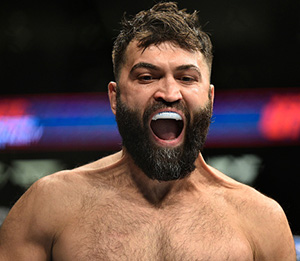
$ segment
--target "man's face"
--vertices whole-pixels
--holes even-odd
[[[171,180],[184,177],[194,169],[194,162],[204,143],[209,125],[212,110],[213,88],[210,88],[209,80],[210,74],[209,69],[200,52],[190,52],[166,42],[156,46],[151,46],[144,50],[137,47],[136,42],[131,42],[127,48],[125,64],[122,69],[118,88],[115,83],[110,83],[109,88],[110,99],[113,112],[115,113],[121,135],[123,139],[123,144],[138,166],[151,178],[161,180]]]

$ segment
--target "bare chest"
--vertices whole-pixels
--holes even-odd
[[[223,207],[207,205],[185,207],[175,206],[167,211],[154,211],[150,209],[138,207],[133,204],[119,204],[112,202],[102,205],[86,206],[82,208],[82,212],[75,216],[65,228],[53,248],[53,260],[240,260],[253,260],[253,252],[243,232],[235,222],[235,218],[226,212]]]

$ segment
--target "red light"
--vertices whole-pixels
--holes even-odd
[[[1,99],[0,108],[0,117],[3,116],[19,116],[24,115],[26,114],[26,110],[28,106],[29,105],[27,100],[23,99]]]
[[[273,96],[267,104],[263,108],[261,114],[262,115],[260,119],[259,126],[261,132],[264,137],[270,140],[298,140],[300,137],[300,94],[292,94],[280,95],[278,94]]]

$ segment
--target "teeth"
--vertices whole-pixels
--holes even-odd
[[[152,120],[166,119],[181,120],[182,120],[182,118],[178,113],[170,111],[163,111],[165,112],[161,112],[153,116]]]

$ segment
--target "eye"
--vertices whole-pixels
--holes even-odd
[[[141,75],[143,76],[139,76],[139,80],[148,81],[153,79],[154,78],[150,75]]]
[[[137,77],[137,78],[140,83],[149,83],[153,81],[154,79],[154,77],[150,74],[142,74]]]
[[[191,76],[183,76],[179,78],[179,80],[186,83],[190,83],[195,81],[198,80]]]

